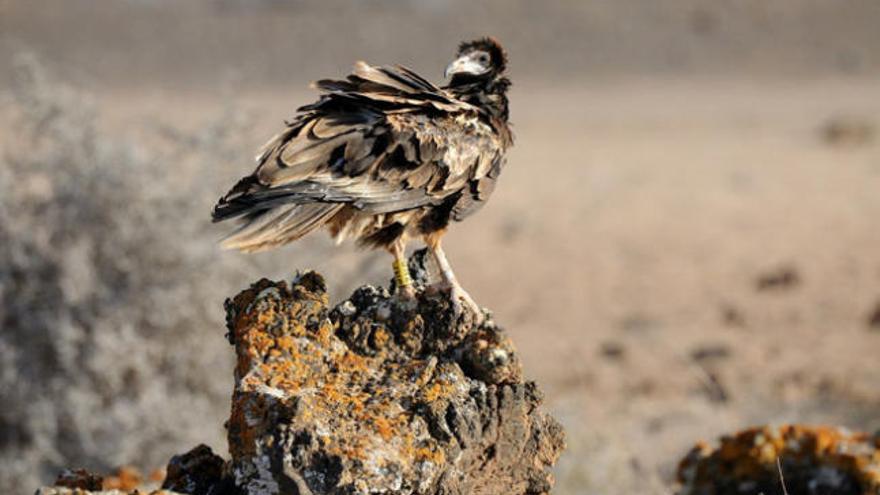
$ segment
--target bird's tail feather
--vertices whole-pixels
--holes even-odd
[[[221,246],[227,249],[235,249],[247,252],[259,251],[290,242],[300,238],[320,227],[333,217],[344,205],[338,204],[330,204],[311,203],[307,204],[290,204],[270,209],[248,217],[240,227],[221,241]]]

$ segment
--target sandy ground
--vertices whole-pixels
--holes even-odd
[[[517,142],[496,193],[484,211],[452,229],[445,245],[462,282],[509,330],[524,358],[527,373],[545,388],[548,404],[568,428],[569,448],[558,468],[559,493],[668,493],[676,460],[696,441],[757,423],[827,422],[870,431],[880,427],[876,411],[880,403],[880,328],[870,328],[869,318],[880,302],[880,136],[872,136],[880,111],[880,82],[873,80],[707,81],[636,81],[550,88],[522,83],[511,96]],[[140,129],[148,122],[188,127],[228,106],[255,118],[251,130],[255,150],[310,93],[271,88],[224,94],[127,90],[97,96],[107,126],[125,132]],[[336,299],[361,282],[383,283],[391,274],[386,255],[363,253],[319,239],[289,249],[289,265],[277,269],[317,268],[336,281]],[[244,156],[239,164],[217,164],[231,182],[252,166]],[[313,266],[298,266],[316,250],[332,255]],[[834,123],[842,124],[841,139],[829,141],[825,128]],[[277,273],[247,273],[247,281]],[[367,280],[356,278],[367,265]]]

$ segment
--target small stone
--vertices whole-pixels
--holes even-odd
[[[391,308],[387,306],[383,306],[376,309],[376,319],[380,321],[387,321],[391,316]]]
[[[746,319],[744,313],[737,307],[731,304],[727,304],[721,306],[720,310],[722,322],[727,326],[734,327],[746,327]]]
[[[880,331],[880,302],[878,302],[873,310],[870,314],[867,320],[868,327],[874,330]]]
[[[781,266],[761,274],[757,278],[755,284],[758,291],[772,290],[782,290],[794,288],[801,283],[801,278],[797,270],[791,266]]]
[[[835,116],[824,123],[821,129],[821,134],[825,142],[830,145],[837,147],[857,147],[867,145],[874,141],[877,133],[876,125],[870,120],[853,116]]]
[[[731,348],[725,344],[704,344],[697,347],[690,352],[691,359],[696,362],[717,361],[723,360],[731,356]]]
[[[337,308],[343,316],[351,316],[356,315],[357,309],[354,305],[350,300],[346,300],[337,307]]]
[[[59,474],[54,484],[55,487],[62,487],[74,489],[91,490],[101,490],[103,485],[103,477],[99,475],[90,472],[84,469],[66,469]]]
[[[171,490],[185,494],[197,495],[206,494],[219,494],[229,490],[228,484],[224,478],[223,473],[225,462],[222,458],[214,454],[208,446],[202,444],[183,454],[172,457],[166,470],[167,474],[162,485],[162,489]]]
[[[608,341],[601,344],[600,352],[601,356],[609,360],[618,361],[622,360],[626,354],[626,349],[623,344],[615,341]]]

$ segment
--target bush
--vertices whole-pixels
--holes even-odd
[[[242,122],[227,118],[197,134],[179,134],[162,150],[148,149],[133,138],[106,134],[98,125],[96,106],[81,92],[49,80],[44,69],[29,58],[17,62],[9,109],[14,116],[14,132],[0,161],[0,378],[0,493],[25,493],[52,479],[60,468],[73,464],[103,471],[128,461],[150,468],[199,442],[222,443],[222,422],[227,415],[231,353],[224,343],[221,301],[231,284],[228,275],[239,258],[225,258],[226,268],[217,267],[216,233],[208,226],[210,204],[223,188],[202,170],[233,155],[248,156],[233,137]]]

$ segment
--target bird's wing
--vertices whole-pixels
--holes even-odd
[[[294,121],[261,149],[256,171],[238,183],[214,208],[214,221],[243,216],[265,223],[268,217],[278,217],[277,222],[291,222],[298,213],[264,215],[272,209],[309,204],[350,205],[369,213],[384,213],[412,209],[431,204],[440,204],[455,193],[467,197],[473,202],[485,197],[489,190],[486,178],[495,179],[505,144],[477,108],[456,98],[405,68],[374,67],[358,62],[352,75],[341,81],[319,81],[316,86],[325,92],[318,101],[302,108]],[[464,215],[471,207],[462,203],[454,215]],[[321,212],[309,211],[313,218],[321,217]],[[264,232],[273,225],[263,225]]]

